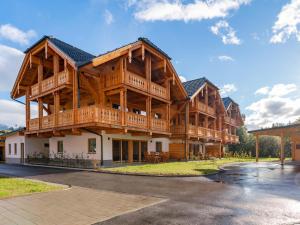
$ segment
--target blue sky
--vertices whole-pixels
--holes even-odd
[[[221,88],[224,96],[230,96],[239,103],[242,111],[247,117],[247,124],[249,128],[269,126],[273,123],[283,123],[292,122],[300,116],[300,96],[297,91],[300,86],[300,34],[297,27],[300,21],[297,17],[300,12],[300,0],[292,0],[181,0],[139,0],[72,0],[32,1],[2,0],[0,11],[0,71],[4,78],[0,90],[0,123],[5,123],[11,125],[24,123],[23,107],[9,100],[9,93],[23,55],[18,51],[23,51],[43,35],[52,35],[73,45],[96,55],[136,40],[140,36],[147,37],[169,54],[178,73],[188,80],[204,76],[213,82]]]

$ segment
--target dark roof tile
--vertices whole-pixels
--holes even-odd
[[[219,88],[207,79],[208,78],[203,77],[201,78],[200,78],[184,82],[183,81],[183,85],[187,92],[189,97],[193,96],[205,83],[208,83],[217,89]]]

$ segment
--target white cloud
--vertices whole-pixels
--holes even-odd
[[[15,101],[4,99],[0,99],[0,124],[3,124],[9,126],[16,126],[14,125],[21,126],[25,126],[25,105],[22,104]],[[32,103],[31,106],[31,118],[37,118],[38,114],[38,107],[36,103]]]
[[[270,89],[270,88],[266,86],[261,88],[260,87],[257,91],[256,89],[255,95],[260,95],[258,94],[262,95],[265,95],[269,93]]]
[[[241,44],[241,40],[236,36],[236,31],[229,25],[227,21],[223,20],[222,20],[218,22],[213,26],[211,26],[211,29],[212,33],[216,35],[221,37],[223,43],[226,44],[238,45]]]
[[[218,59],[223,62],[230,62],[231,60],[231,62],[235,60],[231,57],[226,55],[220,55],[222,56],[218,56]]]
[[[271,43],[283,43],[287,41],[292,35],[295,35],[297,40],[300,41],[300,32],[298,29],[298,27],[300,23],[300,0],[291,0],[288,4],[284,5],[277,17],[277,20],[272,28],[273,34],[273,35],[270,40]]]
[[[185,77],[180,75],[179,77],[181,81],[182,82],[186,82],[187,80]]]
[[[220,93],[222,96],[229,95],[227,94],[235,92],[237,91],[237,87],[233,84],[226,84],[221,88],[220,89]]]
[[[105,23],[108,25],[112,24],[114,22],[114,18],[112,13],[108,10],[106,8],[104,15]]]
[[[250,111],[246,118],[246,122],[247,126],[251,129],[266,127],[270,127],[276,123],[288,123],[294,121],[300,117],[300,98],[295,96],[289,96],[287,95],[297,90],[297,86],[293,84],[277,84],[272,87],[263,87],[257,90],[255,93],[264,95],[262,98],[245,108]]]
[[[12,87],[15,80],[24,57],[24,53],[14,48],[13,48],[3,45],[0,44],[0,70],[1,78],[0,87],[0,91],[10,91]]]
[[[0,38],[3,38],[20,44],[25,45],[29,44],[30,39],[36,37],[36,32],[33,30],[23,31],[15,27],[10,24],[3,24],[5,25],[0,25]]]
[[[198,21],[216,18],[224,18],[229,15],[231,11],[239,9],[241,5],[247,5],[252,1],[250,0],[195,0],[189,3],[182,3],[185,1],[179,0],[128,0],[128,7],[135,7],[136,10],[134,14],[135,18],[141,21],[181,21],[181,20],[186,22],[191,21]]]
[[[297,86],[294,84],[276,84],[271,88],[267,86],[261,88],[257,90],[256,89],[255,95],[261,94],[262,95],[268,95],[271,97],[282,97],[287,95],[297,90]]]

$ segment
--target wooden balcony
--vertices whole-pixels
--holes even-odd
[[[215,109],[201,102],[197,102],[195,109],[200,111],[201,112],[202,112],[209,115],[216,116],[216,114]]]
[[[203,138],[210,139],[221,140],[222,136],[222,134],[221,132],[217,130],[209,129],[203,127],[199,127],[190,124],[189,126],[188,133],[191,137]],[[183,125],[179,125],[181,126],[172,126],[171,130],[172,134],[179,135],[183,135],[185,132],[185,126]]]
[[[105,124],[122,128],[122,114],[120,110],[109,108],[101,108],[95,105],[93,106],[89,106],[83,107],[73,110],[74,109],[64,111],[57,114],[57,119],[56,119],[56,114],[52,114],[47,116],[42,117],[41,122],[41,129],[47,129],[63,127],[77,125],[85,125],[90,123],[94,123]],[[124,127],[141,129],[148,130],[148,120],[146,116],[130,112],[126,112],[125,116],[125,120],[127,125]],[[151,130],[155,132],[168,132],[168,124],[166,120],[151,118]],[[29,131],[35,131],[39,130],[39,119],[37,118],[35,119],[31,119],[29,123]]]
[[[239,143],[239,137],[235,135],[232,135],[225,131],[223,131],[223,142],[228,143]]]
[[[39,83],[36,84],[31,86],[31,97],[34,97],[47,92],[64,85],[69,84],[71,83],[71,79],[69,71],[66,70],[66,71],[59,72],[57,76],[57,80],[56,82],[56,77],[52,76],[42,81],[41,82],[41,91]]]
[[[129,71],[125,72],[125,79],[124,83],[132,87],[142,91],[146,92],[163,99],[168,99],[168,93],[167,89],[160,85],[153,82],[151,82],[149,86],[148,83],[149,83],[146,79],[139,75]],[[115,74],[110,74],[106,75],[105,80],[105,87],[107,88],[115,86],[122,84],[122,79],[120,74],[114,73]]]
[[[226,123],[233,126],[238,126],[236,119],[228,117],[229,116],[225,116],[224,119],[225,123]]]

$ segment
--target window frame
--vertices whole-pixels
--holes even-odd
[[[155,144],[155,152],[162,152],[163,151],[162,148],[162,141],[156,141]],[[158,149],[158,145],[160,149],[159,151]]]
[[[18,151],[17,144],[17,143],[14,143],[14,155],[17,155],[17,149]]]
[[[11,144],[12,143],[8,144],[8,155],[12,155],[11,148]]]
[[[96,138],[88,138],[88,154],[96,154],[97,152],[97,142]],[[91,151],[91,145],[90,145],[92,140],[93,141],[95,142],[95,146],[93,151]]]
[[[62,140],[58,140],[57,143],[57,154],[63,154],[64,152],[64,145]],[[62,147],[62,151],[60,148],[60,145]],[[60,144],[61,142],[61,145]]]

